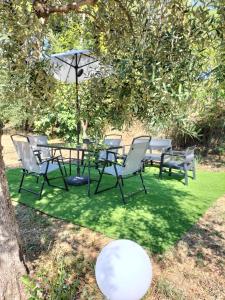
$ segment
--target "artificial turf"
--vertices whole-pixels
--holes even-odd
[[[127,198],[127,204],[123,206],[120,196],[119,189],[115,188],[106,192],[94,195],[94,190],[97,182],[91,183],[91,188],[92,192],[91,197],[87,197],[87,186],[76,187],[71,185],[68,192],[59,189],[46,186],[41,201],[35,195],[25,192],[18,194],[18,189],[21,173],[20,169],[9,169],[7,173],[12,200],[22,203],[55,217],[95,230],[115,239],[124,238],[133,240],[155,253],[162,253],[179,240],[184,233],[194,224],[213,203],[214,201],[225,193],[225,172],[197,171],[197,180],[189,179],[189,185],[185,186],[182,179],[176,175],[169,176],[165,173],[162,180],[158,179],[158,169],[154,167],[150,167],[145,169],[144,178],[145,184],[148,190],[148,194],[141,192],[135,194]],[[141,187],[139,176],[135,176],[126,180],[124,188],[125,193],[129,193],[134,192]],[[109,176],[104,176],[102,183],[102,187],[106,187],[114,184],[115,179]],[[27,187],[36,187],[36,179],[33,177],[27,177],[25,181]],[[91,176],[98,177],[97,172]]]

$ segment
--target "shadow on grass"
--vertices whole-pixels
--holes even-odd
[[[202,172],[196,182],[190,179],[190,183],[188,187],[184,186],[176,177],[169,177],[165,174],[163,180],[158,180],[158,170],[152,167],[147,169],[144,175],[145,184],[148,190],[147,195],[142,192],[128,198],[128,204],[122,205],[119,192],[116,188],[106,192],[97,195],[93,195],[96,183],[92,183],[92,196],[87,198],[87,190],[86,186],[76,187],[71,187],[68,192],[60,190],[56,188],[46,187],[42,199],[38,201],[34,195],[24,192],[18,195],[17,191],[19,182],[20,170],[18,169],[8,170],[8,176],[11,195],[13,200],[23,203],[50,215],[91,229],[102,233],[113,238],[124,238],[133,240],[155,253],[162,253],[180,239],[183,234],[187,231],[216,199],[225,192],[225,186],[221,186],[220,182],[225,179],[225,177],[223,173]],[[126,193],[134,192],[141,187],[139,178],[137,176],[126,180],[124,189]],[[114,178],[105,176],[102,183],[103,187],[109,186],[116,182]],[[34,178],[27,177],[26,183],[30,186],[35,186],[36,182]],[[205,184],[209,190],[211,185],[213,189],[207,191]],[[92,174],[96,177],[97,174]]]

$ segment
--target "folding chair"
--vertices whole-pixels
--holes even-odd
[[[115,147],[115,149],[109,151],[103,150],[99,151],[99,152],[96,158],[96,161],[93,166],[89,164],[89,167],[93,167],[97,169],[98,169],[100,163],[104,163],[106,159],[108,162],[113,161],[115,162],[117,159],[118,149],[121,147],[119,147],[122,141],[122,135],[116,134],[110,134],[105,136],[103,140],[103,145],[105,145],[109,147]],[[84,172],[88,164],[84,162],[82,174],[84,174]]]
[[[130,149],[125,161],[124,161],[123,165],[120,165],[115,162],[105,160],[104,166],[100,171],[100,177],[96,187],[95,194],[114,188],[118,186],[120,191],[122,200],[124,204],[126,203],[123,191],[123,187],[124,183],[123,180],[135,175],[139,175],[140,177],[144,192],[147,193],[142,176],[143,162],[144,157],[149,145],[150,137],[143,142],[133,143],[130,147]],[[99,190],[99,188],[102,178],[104,174],[110,175],[116,178],[116,184],[113,186],[105,189]],[[107,166],[107,161],[113,164],[111,166]],[[109,152],[114,155],[116,155],[112,152]]]
[[[30,143],[35,154],[38,158],[41,163],[44,160],[51,158],[52,156],[56,156],[56,152],[57,150],[54,150],[50,151],[50,149],[46,147],[37,146],[41,144],[46,145],[48,144],[48,137],[45,135],[28,135],[27,138],[29,143]],[[61,163],[62,163],[65,174],[67,177],[67,172],[62,154],[61,150],[58,150],[61,155],[58,155],[58,158]]]
[[[62,189],[68,190],[68,187],[66,183],[58,157],[52,157],[48,159],[40,161],[35,154],[31,146],[28,142],[13,140],[19,159],[22,165],[22,176],[18,191],[19,193],[23,190],[30,192],[36,195],[41,199],[43,189],[46,182],[50,186],[56,187]],[[26,175],[31,175],[37,177],[35,178],[43,177],[43,181],[39,192],[35,192],[34,190],[24,188],[23,186],[24,180]],[[56,179],[58,178],[62,178],[64,187],[54,185],[50,184],[50,180]],[[57,170],[61,171],[60,172],[61,176],[52,178],[48,177],[49,173]]]

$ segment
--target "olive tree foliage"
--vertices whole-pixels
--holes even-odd
[[[211,23],[209,27],[211,39],[208,42],[207,47],[204,51],[205,69],[200,79],[201,83],[196,90],[195,98],[198,100],[196,111],[199,112],[196,119],[196,126],[199,133],[199,141],[205,148],[205,154],[207,155],[210,149],[218,153],[225,153],[225,42],[225,1],[221,0],[219,1],[210,1],[210,7]]]
[[[96,17],[100,22],[90,21],[89,25],[95,37],[95,42],[96,51],[105,63],[113,66],[113,74],[99,84],[100,89],[105,91],[104,96],[110,102],[115,104],[114,110],[115,124],[123,123],[125,116],[128,121],[134,116],[151,125],[166,126],[171,122],[179,121],[193,101],[192,94],[196,87],[196,79],[201,72],[203,63],[200,53],[204,50],[207,37],[207,20],[201,22],[206,10],[192,7],[187,1],[110,1],[99,1]]]
[[[45,28],[38,18],[34,15],[31,2],[26,0],[20,1],[4,1],[1,4],[1,19],[0,23],[1,29],[1,51],[0,55],[1,63],[1,78],[0,115],[0,119],[2,123],[11,122],[11,124],[19,125],[28,120],[32,120],[34,116],[51,99],[51,91],[54,90],[54,82],[49,74],[49,66],[44,60],[40,59],[43,46],[43,39],[45,35]]]
[[[192,114],[196,99],[194,95],[199,85],[198,76],[204,71],[208,62],[205,58],[205,50],[213,38],[209,27],[216,22],[210,14],[209,4],[203,2],[199,5],[193,5],[193,2],[172,0],[137,1],[125,0],[115,0],[101,1],[80,1],[79,4],[96,4],[76,9],[75,4],[71,4],[76,13],[81,13],[79,18],[74,12],[67,15],[57,15],[53,12],[68,11],[68,1],[35,1],[38,15],[48,17],[49,30],[48,35],[52,48],[51,52],[58,52],[73,48],[93,48],[96,54],[104,64],[111,66],[112,71],[109,75],[102,78],[91,80],[80,87],[82,110],[82,118],[90,123],[95,127],[94,131],[105,123],[109,123],[120,129],[124,123],[130,123],[134,118],[138,118],[150,127],[154,126],[162,131],[175,125],[185,134],[196,135],[196,128],[192,120]],[[67,106],[69,116],[74,104],[71,98],[71,91],[63,110],[63,119],[66,115]],[[56,121],[60,123],[61,107],[57,105],[60,110]],[[69,91],[74,87],[64,88],[58,84],[63,91]],[[42,3],[39,9],[37,3]]]
[[[121,126],[125,121],[129,123],[135,117],[141,120],[151,127],[157,128],[159,132],[175,133],[183,138],[189,136],[196,138],[201,132],[199,121],[203,116],[212,115],[217,109],[217,104],[224,100],[222,83],[224,63],[224,1],[173,1],[112,1],[98,1],[97,6],[90,9],[91,14],[96,14],[87,20],[87,30],[91,31],[95,40],[94,48],[104,63],[112,66],[113,73],[93,87],[93,92],[95,91],[95,102],[99,95],[104,103],[113,109],[107,116],[109,121],[116,126]],[[209,70],[213,70],[212,79],[201,77]],[[205,90],[205,96],[200,92]],[[219,97],[214,97],[216,92]],[[208,100],[210,105],[206,105]],[[208,110],[209,106],[213,109]],[[212,95],[212,86],[214,91]]]
[[[190,1],[166,0],[142,1],[120,0],[99,1],[87,0],[75,2],[63,0],[59,1],[35,1],[4,1],[8,9],[9,18],[5,27],[11,26],[13,35],[17,35],[14,42],[20,41],[18,48],[23,50],[23,55],[18,55],[18,51],[7,51],[18,58],[19,62],[26,71],[26,76],[16,68],[20,76],[10,76],[11,83],[18,81],[24,93],[20,92],[22,103],[27,99],[26,109],[20,110],[29,116],[36,117],[38,130],[43,130],[55,126],[62,136],[68,130],[70,135],[74,134],[76,119],[73,97],[74,86],[66,86],[49,79],[47,63],[38,59],[45,38],[51,47],[49,53],[64,51],[73,48],[92,48],[103,63],[112,67],[112,73],[102,78],[90,80],[80,87],[80,98],[82,105],[82,118],[90,124],[89,130],[94,132],[105,123],[109,123],[119,128],[125,123],[130,123],[133,118],[137,118],[144,122],[150,127],[154,126],[160,131],[169,129],[176,126],[183,134],[196,135],[197,129],[193,120],[193,113],[198,105],[196,97],[199,89],[205,90],[207,83],[199,80],[199,75],[206,71],[211,60],[206,52],[212,49],[211,53],[222,56],[221,48],[216,50],[221,40],[221,29],[223,18],[223,0],[217,1]],[[20,14],[16,16],[20,22],[14,27],[15,17],[9,9],[10,6],[20,8]],[[16,26],[19,26],[22,36],[16,34]],[[42,119],[39,113],[42,103],[44,108],[41,112]],[[34,105],[33,100],[39,98],[38,103]],[[51,106],[45,105],[46,101],[52,102]],[[24,66],[23,61],[30,61]]]

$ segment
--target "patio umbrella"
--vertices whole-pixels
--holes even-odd
[[[78,87],[79,83],[92,77],[100,77],[102,72],[102,67],[99,62],[95,57],[91,55],[91,50],[71,50],[63,53],[53,54],[50,57],[52,65],[53,74],[55,78],[61,81],[69,84],[75,83],[75,88],[76,94],[75,98],[76,102],[76,107],[78,120],[77,125],[77,141],[79,144],[80,134],[80,105]]]

